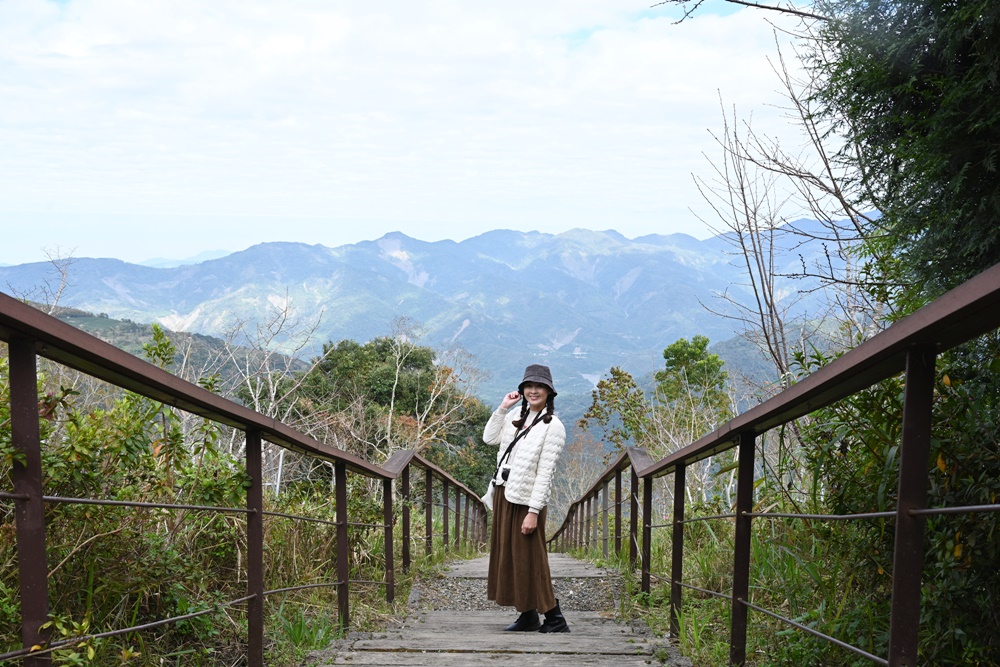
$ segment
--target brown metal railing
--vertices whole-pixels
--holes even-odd
[[[487,511],[476,494],[429,461],[412,451],[398,451],[381,467],[309,437],[280,422],[225,399],[124,352],[0,292],[0,340],[7,342],[10,379],[10,435],[17,455],[12,466],[13,490],[0,490],[0,499],[14,501],[23,649],[0,654],[0,662],[19,660],[28,667],[50,666],[52,651],[95,638],[114,636],[149,629],[216,612],[219,608],[246,604],[248,666],[263,666],[264,600],[267,595],[320,587],[338,588],[338,616],[342,628],[350,627],[350,584],[373,583],[384,586],[387,602],[395,600],[395,541],[394,484],[403,500],[399,520],[402,532],[400,547],[404,572],[411,566],[411,505],[420,504],[411,497],[410,474],[415,467],[424,470],[425,552],[430,557],[434,549],[434,506],[440,506],[443,532],[440,548],[447,550],[466,540],[481,546],[486,541]],[[234,513],[246,515],[247,563],[247,595],[206,610],[140,625],[51,642],[42,626],[50,619],[44,505],[51,503],[89,504]],[[246,508],[150,503],[86,498],[66,498],[44,495],[39,421],[37,357],[43,357],[138,394],[244,432],[246,441],[245,463],[249,481]],[[267,515],[302,521],[319,521],[336,526],[336,580],[265,591],[263,517]],[[262,446],[263,441],[333,463],[336,521],[264,511],[263,499]],[[384,579],[376,583],[350,579],[348,528],[383,528],[384,532]],[[384,503],[382,524],[351,522],[347,500],[347,472],[382,481]],[[440,489],[441,503],[435,503],[435,479]],[[448,536],[452,513],[454,517],[454,534]]]
[[[925,516],[937,514],[1000,512],[1000,505],[927,508],[928,467],[936,354],[1000,327],[1000,264],[951,291],[767,401],[742,414],[701,439],[652,464],[641,449],[629,449],[615,461],[588,492],[572,505],[564,523],[549,541],[553,549],[591,547],[591,504],[612,478],[616,479],[616,503],[622,503],[620,480],[624,470],[631,469],[630,563],[636,564],[635,550],[641,544],[642,591],[650,592],[651,529],[661,527],[652,523],[653,480],[673,474],[673,514],[671,548],[671,633],[677,637],[683,588],[693,589],[731,600],[730,664],[743,665],[746,660],[747,619],[750,609],[812,634],[874,662],[892,667],[915,666],[917,658],[921,581],[924,559],[923,537]],[[833,521],[887,518],[895,520],[892,593],[888,658],[876,656],[749,602],[752,520],[760,517]],[[753,512],[756,437],[860,391],[901,372],[905,373],[905,382],[896,511],[848,515],[798,515]],[[698,518],[735,520],[732,590],[726,595],[683,584],[684,523],[685,473],[687,466],[733,448],[739,450],[735,514]],[[616,549],[620,553],[621,517],[616,515]],[[642,510],[637,505],[641,478]],[[643,518],[641,541],[637,520]],[[609,519],[606,511],[602,516],[605,527]]]

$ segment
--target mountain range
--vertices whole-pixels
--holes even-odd
[[[316,328],[305,354],[317,354],[323,342],[350,339],[361,341],[389,334],[397,318],[408,318],[422,334],[417,342],[443,350],[459,347],[474,355],[477,367],[489,373],[476,392],[490,403],[516,385],[527,363],[552,365],[560,394],[587,394],[613,364],[639,376],[661,367],[663,349],[679,338],[702,334],[717,342],[733,338],[741,326],[706,309],[726,310],[720,292],[748,304],[753,297],[729,235],[700,240],[683,234],[652,235],[629,239],[616,232],[575,229],[561,234],[496,230],[462,241],[424,242],[396,232],[371,241],[337,247],[280,242],[263,243],[229,255],[182,266],[150,267],[111,259],[73,258],[60,305],[138,322],[157,322],[172,330],[222,337],[239,322],[261,322],[286,307],[292,318]],[[821,242],[787,232],[774,237],[780,263],[776,272],[793,274],[825,253]],[[0,267],[0,287],[15,296],[28,295],[53,279],[51,265],[43,262]],[[781,288],[790,297],[803,296],[797,307],[802,315],[818,304],[809,282],[787,278]],[[807,221],[797,221],[796,228],[808,227]]]

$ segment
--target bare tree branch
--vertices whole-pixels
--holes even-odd
[[[723,0],[728,3],[759,9],[774,11],[797,16],[805,18],[831,22],[832,18],[797,9],[790,6],[786,7],[762,4],[745,0]],[[683,17],[674,23],[680,23],[691,17],[696,10],[703,4],[704,0],[695,0],[693,4],[689,9],[687,6],[691,0],[664,0],[655,4],[650,7],[653,7],[672,4],[682,5],[684,12]]]

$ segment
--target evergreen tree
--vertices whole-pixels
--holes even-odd
[[[936,296],[1000,261],[1000,42],[1000,4],[992,0],[864,0],[820,0],[815,7],[833,20],[818,23],[818,40],[814,41],[809,63],[825,82],[817,94],[825,116],[845,139],[842,157],[856,165],[861,193],[883,214],[867,243],[896,255],[902,262],[888,268],[890,281],[918,286],[923,298]]]

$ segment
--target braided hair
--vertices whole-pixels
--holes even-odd
[[[529,406],[527,398],[523,396],[519,418],[511,423],[518,429],[522,428],[525,426],[529,412]],[[554,395],[550,392],[547,397],[546,402],[546,407],[545,412],[542,417],[542,422],[546,424],[550,423],[554,415]]]

